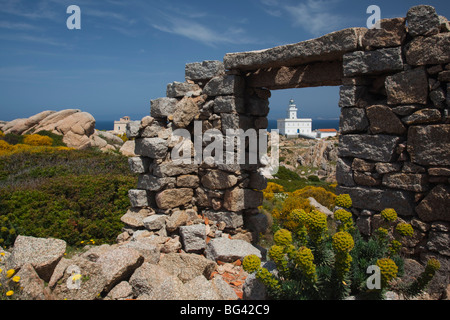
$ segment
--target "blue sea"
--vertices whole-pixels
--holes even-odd
[[[313,120],[312,123],[312,130],[321,129],[330,129],[335,128],[333,129],[339,130],[339,120],[325,120],[321,119],[319,120]],[[114,128],[114,120],[109,121],[103,120],[98,120],[100,121],[96,121],[96,129],[101,130],[113,130]],[[268,120],[268,128],[269,132],[272,129],[277,129],[277,121],[272,119],[273,120]]]
[[[114,128],[114,120],[109,121],[103,120],[98,120],[97,122],[96,120],[95,128],[98,130],[113,130]]]

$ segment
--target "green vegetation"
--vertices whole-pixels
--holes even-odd
[[[127,160],[124,156],[92,150],[74,150],[61,146],[62,142],[48,132],[46,137],[52,138],[54,147],[14,145],[15,149],[0,156],[0,245],[4,247],[12,245],[17,234],[40,237],[51,237],[63,239],[70,245],[80,245],[82,241],[91,239],[97,244],[114,242],[123,225],[119,219],[129,207],[128,190],[136,185],[136,176],[129,171]]]
[[[438,260],[430,259],[424,272],[411,283],[401,282],[401,286],[391,280],[402,276],[404,263],[401,249],[408,238],[412,236],[414,231],[411,225],[399,221],[394,208],[386,208],[382,213],[381,226],[369,239],[362,237],[355,225],[350,211],[352,202],[348,194],[337,196],[324,188],[311,186],[291,192],[286,192],[283,186],[270,182],[264,192],[264,203],[260,209],[267,214],[270,214],[273,238],[269,240],[263,238],[268,249],[268,257],[276,264],[276,272],[272,272],[261,266],[258,258],[254,255],[246,257],[243,262],[244,270],[255,273],[257,278],[265,284],[271,299],[325,299],[344,299],[350,295],[355,295],[360,299],[382,299],[388,290],[395,290],[407,297],[413,297],[424,290],[440,266]],[[306,200],[310,195],[330,209],[339,203],[341,209],[337,209],[332,217],[328,217],[323,213],[312,208]],[[380,271],[380,288],[368,288],[367,281],[369,276],[368,271],[370,266],[377,266]]]
[[[277,179],[270,179],[267,181],[283,186],[284,190],[288,192],[292,192],[299,189],[303,188],[307,186],[320,186],[332,192],[332,188],[330,188],[328,183],[322,181],[315,175],[311,175],[306,179],[301,177],[295,172],[290,170],[283,166],[280,166],[278,172],[273,176]]]

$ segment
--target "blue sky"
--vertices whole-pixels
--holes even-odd
[[[186,63],[207,60],[222,60],[225,53],[257,50],[314,38],[333,31],[350,27],[365,27],[368,16],[366,10],[369,5],[376,4],[381,8],[381,18],[404,17],[411,6],[423,3],[433,5],[439,14],[450,18],[450,1],[367,1],[321,0],[317,1],[269,0],[188,1],[100,0],[0,0],[0,121],[28,117],[44,110],[60,110],[68,108],[77,108],[90,113],[99,121],[116,119],[126,114],[135,119],[140,119],[149,113],[149,100],[165,96],[167,82],[184,81],[184,68]],[[324,118],[338,118],[338,87],[321,87],[272,91],[270,119],[284,118],[289,98],[295,98],[301,117]],[[67,7],[73,3],[81,8],[81,30],[67,30]]]

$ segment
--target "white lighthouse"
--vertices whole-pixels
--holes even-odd
[[[293,99],[290,99],[289,104],[287,111],[287,115],[286,119],[277,119],[277,128],[280,134],[288,136],[301,136],[309,138],[315,138],[315,134],[312,133],[312,118],[297,118],[297,112],[298,110],[295,103]]]

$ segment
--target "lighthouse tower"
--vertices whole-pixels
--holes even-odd
[[[277,128],[280,134],[288,136],[301,136],[310,138],[314,136],[312,132],[312,119],[308,118],[298,118],[297,113],[298,109],[293,99],[290,99],[287,111],[286,119],[277,119]]]
[[[287,113],[287,118],[290,119],[297,119],[297,113],[298,109],[297,109],[293,99],[290,99],[289,104],[289,105]]]

